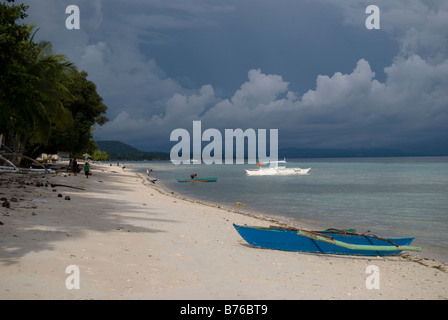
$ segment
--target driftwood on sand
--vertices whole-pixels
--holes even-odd
[[[51,184],[51,187],[66,187],[74,189],[82,190],[85,191],[85,189],[80,187],[76,187],[62,184]]]

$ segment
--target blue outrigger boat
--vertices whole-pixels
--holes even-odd
[[[323,231],[309,231],[293,228],[271,227],[254,227],[235,225],[234,223],[234,227],[246,242],[256,247],[288,251],[331,254],[351,255],[374,256],[384,256],[397,254],[404,250],[415,251],[421,251],[421,247],[409,247],[414,238],[407,238],[385,239],[369,234],[358,234],[351,230],[344,230],[330,229]]]

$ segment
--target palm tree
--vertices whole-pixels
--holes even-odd
[[[17,153],[22,154],[28,141],[31,139],[35,143],[39,143],[46,144],[51,134],[52,125],[54,124],[60,128],[63,128],[71,124],[73,120],[70,112],[62,104],[63,99],[70,99],[70,94],[66,86],[70,81],[70,73],[75,72],[76,68],[64,55],[56,54],[52,54],[52,47],[50,42],[41,42],[36,44],[34,53],[28,62],[27,71],[32,79],[29,86],[26,98],[21,101],[15,109],[16,128],[15,133],[13,147]],[[32,43],[33,36],[30,40]]]
[[[32,114],[33,132],[36,142],[46,143],[51,133],[51,127],[53,124],[62,129],[71,124],[73,119],[71,113],[64,106],[62,100],[70,100],[71,96],[67,86],[72,80],[70,76],[71,72],[76,72],[76,68],[72,63],[68,61],[65,55],[57,54],[52,54],[52,46],[50,42],[40,42],[38,45],[38,53],[30,65],[29,73],[36,77],[35,88],[35,99],[30,106],[34,112]]]
[[[51,51],[51,46],[50,42],[34,43],[33,38],[37,30],[32,26],[17,23],[18,21],[25,18],[28,6],[22,5],[11,5],[1,2],[0,7],[0,137],[6,137],[6,145],[11,146],[14,152],[23,152],[27,141],[32,137],[36,142],[45,143],[49,138],[52,125],[63,127],[72,121],[71,115],[62,104],[62,98],[66,101],[69,94],[67,87],[70,80],[69,74],[76,69],[63,55],[54,55]]]

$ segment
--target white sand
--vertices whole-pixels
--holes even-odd
[[[0,174],[0,197],[16,197],[19,202],[10,202],[11,208],[0,207],[0,279],[0,299],[448,299],[448,266],[438,261],[422,259],[417,255],[380,258],[308,254],[258,249],[246,244],[233,227],[232,223],[269,226],[272,222],[185,200],[160,192],[149,184],[144,176],[124,171],[116,166],[93,165],[93,175],[86,179],[84,175],[36,175]],[[66,279],[72,275],[65,270],[70,264],[79,267],[79,289],[66,289]],[[365,280],[372,275],[365,270],[370,265],[378,266],[380,289],[367,289]],[[63,187],[40,187],[18,184],[20,180],[49,182],[86,188],[84,191]],[[64,196],[70,196],[71,200],[64,200]]]

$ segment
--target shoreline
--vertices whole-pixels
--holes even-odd
[[[323,223],[315,220],[306,220],[299,218],[295,218],[279,215],[272,212],[262,212],[256,209],[244,210],[245,204],[238,202],[225,204],[220,202],[204,200],[193,196],[184,194],[167,186],[160,179],[154,184],[147,183],[147,186],[158,190],[162,193],[168,196],[176,197],[183,200],[228,211],[234,213],[244,215],[265,221],[269,221],[272,223],[276,223],[280,226],[314,229],[315,230],[320,229],[315,225]],[[126,169],[138,175],[145,181],[149,182],[149,178],[143,173],[127,167]],[[237,208],[235,203],[239,203]]]
[[[171,190],[165,185],[158,181],[158,185],[150,184],[146,184],[147,187],[154,189],[163,194],[167,196],[176,198],[193,203],[223,210],[227,211],[231,213],[238,214],[253,218],[259,220],[277,224],[280,226],[292,226],[284,221],[292,218],[286,217],[276,217],[273,215],[269,215],[269,213],[265,213],[257,212],[253,210],[239,210],[231,205],[227,205],[219,202],[207,201],[183,194],[177,191]],[[147,177],[143,176],[145,175],[139,172],[131,171],[140,177],[143,181],[142,182],[144,185],[145,180],[149,182]]]
[[[309,230],[323,230],[327,228],[322,221],[312,220],[306,220],[299,218],[295,218],[279,215],[272,212],[262,212],[256,209],[244,210],[244,204],[240,207],[235,204],[228,204],[200,199],[193,196],[184,194],[174,189],[167,187],[163,182],[163,180],[159,180],[154,184],[148,183],[148,187],[157,189],[169,196],[177,197],[177,198],[195,203],[222,209],[231,212],[244,215],[277,224],[284,227],[292,227]],[[423,250],[419,253],[423,259],[435,260],[448,265],[448,257],[445,249],[441,254],[437,249],[439,248],[434,245],[432,251],[425,250],[425,244],[417,246],[423,246]],[[141,177],[144,181],[149,181],[148,177],[137,169],[131,168],[126,168],[129,172],[133,172]]]
[[[242,299],[337,299],[448,299],[448,265],[439,261],[422,258],[417,255],[402,255],[390,257],[361,257],[309,254],[260,249],[248,245],[237,233],[232,223],[267,226],[275,222],[239,212],[232,211],[161,191],[146,180],[142,174],[100,164],[92,164],[93,175],[87,179],[82,175],[59,174],[34,177],[29,175],[1,174],[0,196],[8,198],[15,196],[19,202],[11,202],[11,208],[1,208],[0,224],[0,299],[157,299],[167,300],[188,299]],[[366,289],[366,268],[371,265],[378,266],[381,276],[381,289]],[[80,290],[66,288],[66,268],[72,264],[80,268]],[[62,185],[68,185],[85,189],[81,190],[64,187],[36,187],[33,183],[39,179]]]

